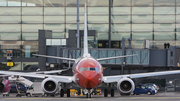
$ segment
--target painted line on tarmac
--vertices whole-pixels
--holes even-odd
[[[6,99],[12,99],[21,100],[28,99],[26,100],[31,99],[68,99],[66,98],[3,98]]]
[[[151,100],[158,99],[180,99],[180,97],[131,97],[127,98],[125,97],[122,97],[118,98],[115,99],[132,99],[136,100],[137,99],[153,99]]]

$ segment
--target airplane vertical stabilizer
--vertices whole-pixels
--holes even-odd
[[[86,4],[85,2],[85,6],[84,11],[85,9],[84,14],[84,52],[83,57],[90,57],[90,54],[88,52],[88,42],[87,35],[88,37],[87,30],[87,23],[86,10]]]

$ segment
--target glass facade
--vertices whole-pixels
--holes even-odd
[[[87,11],[88,29],[98,30],[98,40],[102,40],[108,42],[113,42],[115,43],[121,40],[123,37],[132,39],[132,48],[143,48],[144,39],[150,40],[150,48],[164,49],[164,43],[170,43],[170,45],[180,45],[180,0],[79,0],[80,30],[84,30],[84,3],[87,2]],[[15,52],[14,57],[21,58],[33,58],[33,54],[38,52],[38,29],[45,29],[52,30],[53,34],[53,38],[68,38],[68,31],[72,29],[72,30],[77,28],[76,22],[77,18],[77,0],[0,0],[0,57],[6,57],[6,49],[13,49]],[[21,69],[22,67],[23,63],[21,63]],[[110,47],[113,47],[112,43]]]

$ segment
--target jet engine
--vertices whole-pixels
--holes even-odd
[[[7,80],[3,79],[1,80],[0,81],[0,92],[9,92],[11,87],[10,82]]]
[[[58,82],[53,78],[47,78],[43,80],[41,84],[41,88],[43,92],[48,93],[55,93],[59,88]]]
[[[119,80],[117,84],[117,89],[120,93],[122,95],[128,95],[132,92],[133,92],[135,88],[135,84],[134,83],[131,79],[127,78],[123,78]]]

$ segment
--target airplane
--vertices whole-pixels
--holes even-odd
[[[135,87],[135,85],[132,79],[136,78],[149,77],[165,75],[176,74],[180,73],[180,70],[169,71],[157,72],[147,73],[129,74],[123,75],[107,76],[103,76],[103,68],[99,61],[107,60],[112,59],[127,57],[131,56],[135,56],[137,54],[130,55],[111,57],[95,59],[88,53],[87,34],[87,28],[86,9],[86,5],[85,3],[84,18],[85,16],[84,25],[84,52],[82,56],[82,57],[76,59],[61,57],[42,55],[34,54],[35,56],[39,56],[49,58],[60,59],[64,60],[73,61],[74,63],[72,68],[73,74],[73,76],[68,76],[52,75],[48,75],[48,73],[56,73],[60,72],[60,70],[54,71],[48,71],[50,72],[45,73],[46,72],[45,70],[42,74],[40,73],[35,73],[37,72],[31,73],[14,72],[8,71],[0,71],[0,74],[10,75],[19,76],[30,77],[39,78],[43,79],[41,86],[42,91],[43,91],[48,94],[49,93],[54,93],[58,91],[60,86],[59,83],[68,84],[73,84],[83,89],[83,91],[87,98],[91,98],[91,95],[94,89],[104,83],[106,84],[117,83],[117,89],[121,95],[130,95],[133,91]],[[64,98],[64,94],[67,94],[67,97],[70,97],[70,89],[66,89],[66,85],[60,90],[60,96]],[[108,97],[108,89],[104,89],[104,97]],[[110,92],[111,97],[114,97],[114,89],[111,89]]]

